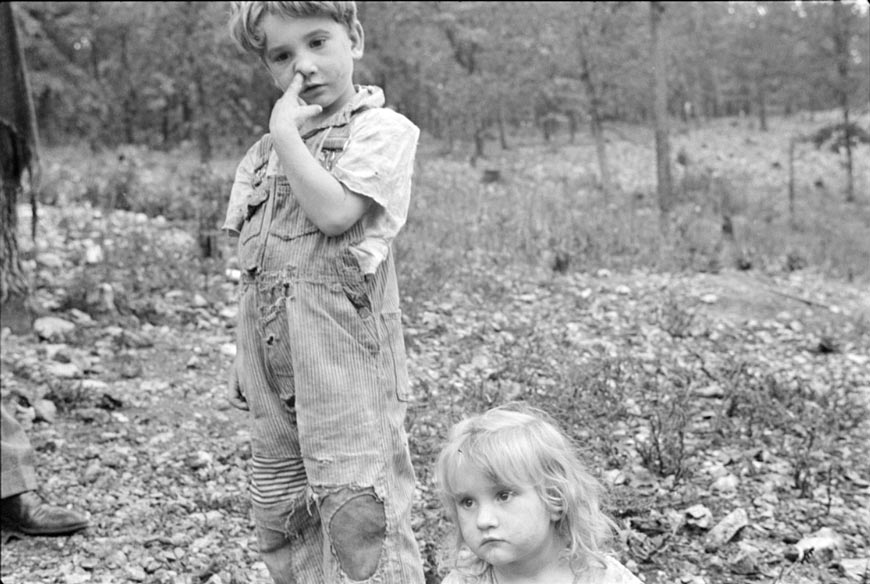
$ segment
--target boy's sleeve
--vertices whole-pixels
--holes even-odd
[[[418,139],[420,131],[412,122],[397,112],[384,108],[378,108],[359,113],[354,120],[348,144],[333,168],[333,175],[350,190],[373,200],[385,210],[389,222],[396,231],[405,223],[410,202],[411,182]]]
[[[259,141],[251,147],[238,165],[231,191],[225,220],[220,229],[238,237],[246,216],[248,196],[254,191],[253,182],[254,174],[260,142]]]

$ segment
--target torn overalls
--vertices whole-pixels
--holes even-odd
[[[237,218],[242,220],[239,236],[239,259],[243,273],[239,310],[237,372],[252,418],[251,494],[261,554],[276,583],[367,582],[414,584],[423,582],[422,564],[409,519],[415,483],[404,426],[408,385],[396,274],[389,244],[405,220],[418,130],[407,118],[382,107],[383,95],[378,88],[358,88],[357,98],[345,109],[303,135],[313,155],[349,189],[375,201],[361,220],[343,235],[328,238],[307,218],[295,199],[267,136],[251,148],[239,168],[225,228],[232,230]]]

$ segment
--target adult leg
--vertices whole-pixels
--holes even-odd
[[[16,419],[0,403],[0,462],[2,462],[2,481],[0,481],[0,513],[4,524],[28,535],[66,535],[86,528],[89,524],[87,518],[77,512],[46,504],[40,498],[35,492],[37,485],[33,449],[23,429]]]
[[[37,490],[37,480],[33,450],[31,444],[19,422],[0,403],[0,434],[3,438],[0,442],[0,460],[2,467],[0,486],[0,495],[3,499],[29,491]]]

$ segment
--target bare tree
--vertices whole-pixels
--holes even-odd
[[[845,142],[847,183],[846,188],[846,202],[855,202],[853,170],[852,141],[849,105],[849,95],[850,83],[849,72],[850,16],[848,12],[848,8],[843,5],[842,1],[836,1],[834,5],[833,17],[834,21],[834,35],[835,57],[837,61],[838,82],[837,89],[843,120],[844,144]]]
[[[660,36],[660,26],[665,8],[661,2],[653,1],[650,5],[650,24],[652,48],[654,63],[654,113],[656,156],[657,162],[657,191],[660,211],[661,225],[663,229],[668,225],[670,213],[673,205],[673,194],[670,164],[670,150],[668,130],[666,53],[664,45]]]
[[[30,304],[28,282],[20,262],[17,235],[17,203],[21,188],[21,181],[25,171],[32,173],[33,165],[37,163],[37,137],[34,112],[27,80],[23,56],[19,43],[11,3],[1,3],[0,8],[0,73],[0,164],[2,171],[0,181],[0,232],[2,236],[0,254],[0,315],[4,326],[8,326],[15,332],[22,332],[30,328],[33,314]],[[31,202],[34,212],[34,231],[35,227],[35,198],[31,194]]]
[[[581,19],[577,37],[577,44],[580,60],[580,77],[587,95],[591,130],[595,143],[600,172],[601,186],[605,200],[609,200],[612,190],[612,182],[607,156],[602,117],[602,103],[601,88],[596,77],[596,69],[591,63],[589,22],[600,4],[590,4],[590,11]],[[602,36],[606,29],[606,24],[602,24]]]

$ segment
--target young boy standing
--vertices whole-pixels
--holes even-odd
[[[419,129],[402,115],[385,108],[382,90],[352,84],[354,62],[363,55],[364,37],[354,2],[234,2],[229,29],[240,46],[260,57],[283,94],[272,110],[268,133],[251,148],[238,167],[224,228],[239,237],[238,254],[243,274],[239,305],[238,352],[230,389],[230,402],[252,413],[251,497],[260,552],[276,584],[366,581],[401,584],[423,583],[422,565],[409,518],[415,483],[404,426],[408,385],[397,282],[390,244],[406,220]]]

